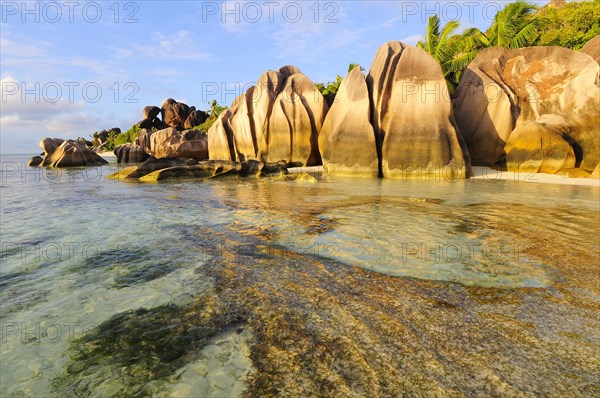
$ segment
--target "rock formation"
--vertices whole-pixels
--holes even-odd
[[[178,131],[176,128],[172,127],[166,129],[154,132],[149,138],[150,146],[149,154],[157,158],[190,158],[198,160],[205,160],[209,158],[208,149],[208,141],[207,134],[198,130],[192,130]]]
[[[48,138],[44,138],[39,144],[44,151],[44,160],[38,165],[46,167],[82,167],[99,166],[107,164],[107,161],[88,148],[81,142],[73,140],[67,140]]]
[[[287,162],[311,166],[321,164],[318,146],[318,135],[328,109],[323,97],[314,84],[294,66],[285,66],[276,71],[269,71],[262,75],[256,85],[236,99],[230,108],[222,114],[209,131],[209,151],[211,159],[242,161],[253,159],[268,162],[283,160]]]
[[[600,35],[598,35],[590,40],[582,47],[580,51],[592,57],[596,62],[600,64]]]
[[[143,162],[149,158],[149,156],[144,150],[144,148],[136,144],[127,143],[119,146],[114,149],[114,153],[117,159],[117,163],[138,163]]]
[[[370,98],[368,87],[363,72],[358,67],[353,69],[342,82],[336,96],[337,102],[333,104],[328,113],[319,136],[319,147],[324,164],[329,168],[334,168],[329,173],[362,174],[377,177],[379,172],[379,163],[374,129],[371,123]]]
[[[324,164],[338,173],[377,175],[384,177],[431,176],[448,179],[463,178],[470,174],[470,160],[462,138],[455,124],[447,87],[439,64],[430,56],[420,49],[397,42],[389,42],[380,47],[366,79],[358,67],[353,69],[343,81],[320,134],[319,142]]]
[[[578,167],[592,172],[600,160],[600,108],[599,65],[589,55],[559,47],[533,47],[517,49],[491,48],[482,51],[467,68],[458,87],[454,106],[457,123],[465,139],[474,164],[489,165],[506,163],[510,171],[525,167],[529,171],[555,172],[560,168]]]

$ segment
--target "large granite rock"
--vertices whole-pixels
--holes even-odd
[[[86,147],[85,145],[80,142],[72,140],[46,139],[41,140],[40,145],[45,150],[45,156],[43,162],[39,165],[47,167],[80,167],[101,166],[109,163],[100,156]],[[59,146],[54,146],[59,142],[61,142]]]
[[[186,129],[191,129],[202,124],[203,123],[208,119],[208,115],[206,112],[195,110],[196,109],[192,110],[191,109],[190,107],[190,112],[187,118],[184,123],[183,127]]]
[[[156,106],[146,106],[143,111],[143,118],[146,119],[154,120],[160,113],[161,115],[161,108],[160,108]]]
[[[455,124],[446,84],[439,64],[429,55],[420,49],[394,41],[384,44],[378,51],[366,79],[359,68],[353,69],[342,83],[320,133],[319,143],[324,162],[335,173],[365,174],[396,178],[412,176],[417,178],[432,177],[448,179],[464,178],[470,174],[470,161],[466,147]]]
[[[592,57],[596,62],[600,64],[600,35],[598,35],[590,40],[582,47],[580,51]]]
[[[134,142],[134,144],[135,144],[143,148],[143,150],[147,153],[149,153],[151,148],[151,137],[154,132],[148,129],[142,129],[138,134]]]
[[[192,130],[178,131],[175,127],[169,128],[154,132],[150,137],[150,147],[149,154],[157,158],[190,158],[198,160],[205,160],[209,158],[208,149],[208,138],[206,133],[196,130]]]
[[[190,112],[190,108],[187,104],[181,103],[169,98],[163,104],[161,109],[162,119],[163,122],[172,127],[179,127],[183,128],[188,117]]]
[[[337,102],[333,103],[326,117],[319,136],[319,147],[324,165],[330,173],[370,175],[377,178],[379,171],[379,165],[375,134],[370,118],[370,96],[363,72],[358,67],[353,69],[342,82],[336,96]]]
[[[117,163],[138,163],[146,161],[150,157],[144,150],[144,148],[136,144],[127,143],[119,146],[114,149],[114,153],[117,159]]]
[[[569,123],[559,116],[555,115],[545,115],[535,121],[523,122],[513,130],[505,147],[507,168],[512,171],[535,172],[554,174],[561,170],[575,168],[576,158],[573,148],[563,137],[569,133]]]
[[[470,160],[461,136],[456,127],[447,86],[440,66],[431,56],[420,49],[397,42],[390,42],[379,48],[372,65],[367,80],[372,100],[372,122],[377,138],[381,144],[381,171],[384,177],[396,177],[414,174],[421,176],[429,175],[444,179],[465,178],[470,174]]]
[[[269,162],[284,160],[289,163],[298,163],[304,165],[317,165],[321,163],[318,147],[318,135],[328,108],[322,96],[315,85],[295,67],[287,66],[275,71],[268,71],[258,80],[257,85],[236,99],[230,108],[221,114],[219,118],[209,131],[209,151],[211,159],[218,159],[235,161],[258,160]]]
[[[56,138],[50,138],[46,137],[40,141],[39,146],[43,149],[44,153],[44,156],[47,156],[52,153],[65,141],[64,139]]]
[[[30,167],[36,167],[41,165],[44,159],[43,157],[39,156],[34,156],[29,160],[27,165]]]
[[[507,160],[511,169],[519,169],[517,162],[539,162],[540,153],[550,154],[545,164],[554,164],[541,169],[554,170],[562,160],[566,168],[572,163],[565,145],[571,145],[576,159],[576,166],[589,171],[593,170],[600,160],[600,111],[599,64],[586,54],[558,47],[534,47],[518,49],[490,48],[481,52],[469,66],[465,72],[458,87],[454,106],[457,123],[465,139],[474,164],[483,165],[501,164]],[[534,137],[549,140],[537,146],[531,144]],[[518,154],[509,155],[506,150],[518,150]],[[522,137],[526,142],[520,143],[517,137]],[[536,122],[540,128],[529,122]],[[510,137],[517,131],[516,137]]]

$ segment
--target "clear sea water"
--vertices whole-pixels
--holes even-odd
[[[566,234],[587,243],[586,250],[599,250],[600,226],[589,221],[598,220],[600,191],[597,187],[559,185],[505,181],[470,180],[449,182],[399,181],[334,177],[317,183],[235,179],[150,185],[127,183],[104,179],[118,168],[116,164],[90,169],[52,170],[26,167],[27,155],[3,155],[2,160],[1,189],[1,230],[2,252],[0,271],[1,307],[0,397],[21,396],[41,397],[60,395],[53,386],[68,365],[67,347],[116,315],[141,308],[153,308],[169,304],[184,305],[211,287],[211,281],[201,277],[197,270],[216,255],[190,237],[191,231],[227,231],[228,225],[261,232],[275,246],[295,252],[332,258],[339,262],[396,277],[440,281],[466,286],[514,288],[545,288],[553,284],[555,275],[547,269],[543,256],[534,256],[505,229],[496,227],[496,223],[525,223],[535,235]],[[157,396],[185,396],[200,389],[216,396],[237,395],[243,390],[243,380],[253,370],[242,338],[231,339],[231,330],[223,330],[204,351],[215,350],[180,369],[178,380],[156,386]],[[98,396],[120,395],[110,389],[111,373],[107,372],[97,386]],[[224,244],[219,248],[225,256],[241,249]]]

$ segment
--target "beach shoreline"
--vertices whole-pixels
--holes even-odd
[[[466,180],[487,180],[491,182],[503,180],[504,181],[513,181],[519,183],[533,184],[538,183],[595,187],[600,188],[600,179],[590,178],[576,178],[553,174],[539,173],[533,173],[529,172],[521,173],[517,172],[496,170],[489,167],[479,166],[472,166],[473,175]],[[302,167],[290,168],[287,170],[291,173],[307,173],[320,178],[326,177],[323,166],[313,166],[311,167]],[[335,175],[336,179],[339,176]]]

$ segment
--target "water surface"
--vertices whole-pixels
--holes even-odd
[[[191,391],[209,396],[259,395],[264,396],[440,396],[591,396],[598,394],[599,338],[600,191],[594,187],[478,180],[435,182],[332,178],[316,183],[236,179],[151,185],[124,183],[105,179],[117,166],[56,171],[26,168],[24,156],[2,156],[2,261],[0,269],[2,340],[0,359],[2,396],[186,396]]]

